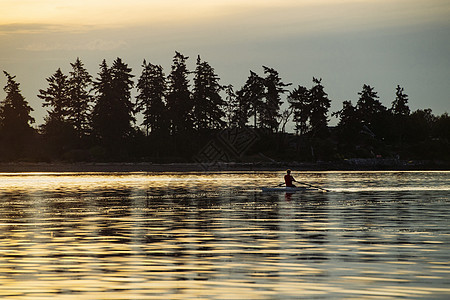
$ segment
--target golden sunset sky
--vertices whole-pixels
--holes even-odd
[[[395,87],[400,84],[409,96],[411,109],[432,108],[435,115],[450,111],[450,0],[222,0],[69,0],[0,0],[0,69],[16,75],[24,96],[34,109],[33,115],[40,124],[45,112],[37,95],[39,89],[47,88],[46,78],[50,76],[60,67],[67,74],[73,61],[79,56],[92,76],[96,77],[98,66],[104,58],[110,63],[119,56],[132,68],[136,77],[140,76],[142,60],[162,65],[168,75],[174,51],[178,51],[190,57],[187,66],[194,70],[196,56],[200,55],[214,67],[223,84],[233,84],[236,90],[244,84],[250,70],[262,75],[262,66],[266,65],[279,71],[284,81],[293,83],[291,89],[299,85],[312,86],[312,76],[324,78],[322,82],[332,101],[331,112],[340,109],[344,99],[356,103],[363,84],[370,84],[375,88],[385,106],[389,107],[395,96]],[[2,75],[0,82],[2,88],[7,80]],[[0,99],[5,99],[1,90]]]

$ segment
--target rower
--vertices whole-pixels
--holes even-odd
[[[287,173],[284,177],[286,187],[295,187],[292,182],[297,182],[293,177],[291,174],[291,170],[289,169],[286,171]]]

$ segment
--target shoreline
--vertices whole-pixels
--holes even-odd
[[[295,171],[435,171],[446,171],[450,170],[450,162],[434,161],[407,161],[388,159],[350,159],[334,162],[264,162],[242,163],[177,163],[157,164],[145,162],[137,163],[131,163],[127,162],[119,163],[68,163],[64,162],[44,163],[14,162],[16,163],[0,163],[0,173],[53,173],[76,172],[142,172],[202,172],[225,171],[283,171],[289,168]]]

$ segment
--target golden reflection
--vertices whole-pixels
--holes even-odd
[[[89,174],[14,174],[0,175],[0,297],[6,299],[75,298],[90,299],[213,299],[322,298],[368,298],[372,297],[443,298],[450,293],[447,283],[450,279],[448,246],[449,240],[445,211],[449,210],[448,201],[424,201],[424,194],[405,193],[399,197],[394,193],[311,193],[293,194],[290,202],[285,201],[284,195],[262,193],[256,188],[276,182],[282,173],[255,173],[248,173],[244,184],[240,173],[192,174],[177,173]],[[303,179],[325,183],[334,173],[307,173]],[[441,191],[426,192],[427,199],[442,196]],[[345,183],[336,183],[356,188],[358,181],[353,179]],[[435,184],[448,184],[445,176]],[[411,173],[414,183],[421,174]],[[384,180],[391,181],[389,172]],[[377,173],[376,181],[383,177]]]

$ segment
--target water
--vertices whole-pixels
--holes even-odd
[[[448,299],[450,295],[450,172],[315,172],[293,173],[297,180],[330,190],[330,192],[310,191],[291,194],[279,193],[261,193],[260,187],[278,185],[284,173],[271,172],[235,173],[119,173],[0,174],[0,299],[328,299],[364,299],[379,298]]]

